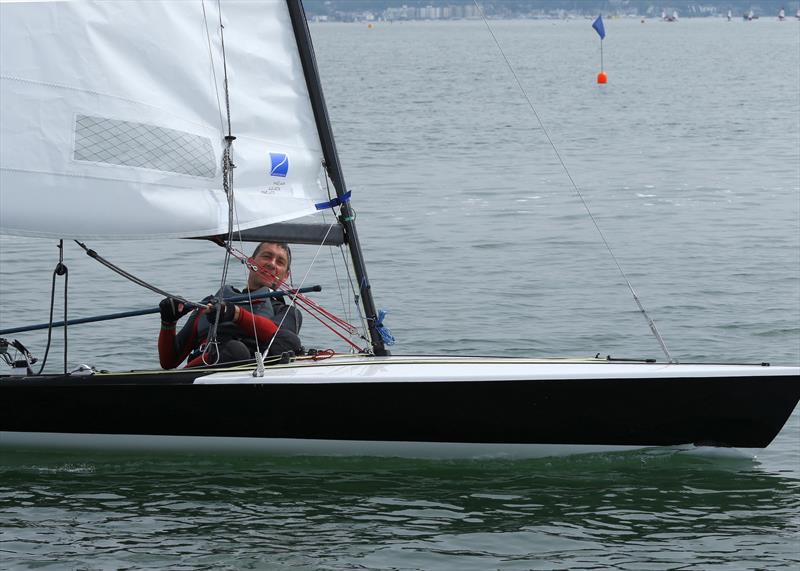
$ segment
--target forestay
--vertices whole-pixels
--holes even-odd
[[[227,127],[219,3],[215,2],[1,2],[0,7],[0,231],[8,234],[70,238],[121,238],[192,237],[228,233],[228,206],[222,183],[222,155]],[[285,1],[221,2],[234,146],[236,219],[241,230],[292,219],[315,212],[314,204],[329,200],[320,183],[322,150]]]

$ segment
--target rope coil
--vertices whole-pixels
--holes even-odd
[[[56,280],[57,276],[64,276],[64,318],[63,322],[64,336],[64,360],[63,365],[64,374],[67,374],[68,339],[67,324],[68,322],[67,317],[68,313],[67,309],[68,303],[68,268],[63,262],[63,240],[59,240],[58,246],[59,252],[59,260],[52,274],[51,293],[48,327],[48,331],[45,352],[42,362],[37,374],[41,375],[46,364],[51,345],[52,337],[55,292]]]

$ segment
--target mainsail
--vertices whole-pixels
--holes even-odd
[[[3,2],[0,6],[0,232],[9,234],[65,238],[124,238],[191,237],[223,234],[228,232],[228,202],[223,187],[222,156],[228,131],[225,92],[225,66],[228,80],[233,151],[237,227],[247,229],[297,218],[315,212],[315,204],[329,199],[321,184],[323,154],[286,1],[228,2],[219,2],[114,2]],[[221,36],[220,17],[224,28],[224,45]]]

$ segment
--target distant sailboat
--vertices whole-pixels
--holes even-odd
[[[675,11],[674,11],[672,16],[667,16],[666,11],[662,11],[662,21],[669,22],[676,22],[678,18],[677,12]]]
[[[778,15],[778,20],[780,21],[784,21],[785,19],[785,10],[782,8],[781,8]]]
[[[728,10],[727,15],[727,19],[729,22],[732,21],[732,11],[730,10]]]

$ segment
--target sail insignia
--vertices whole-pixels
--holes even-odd
[[[288,155],[283,153],[270,153],[271,165],[270,176],[285,177],[288,175],[289,163]]]

